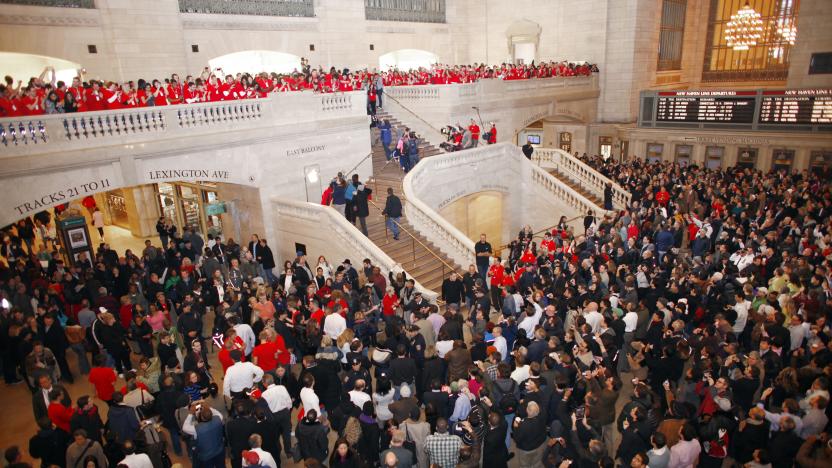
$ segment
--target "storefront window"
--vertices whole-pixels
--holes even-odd
[[[217,185],[213,183],[209,184],[198,183],[194,184],[184,183],[159,183],[157,187],[161,214],[170,220],[182,231],[185,226],[193,226],[205,235],[210,232],[217,234],[222,232],[220,213],[209,214],[206,209],[210,205],[221,204],[216,189]]]
[[[758,148],[752,148],[748,147],[746,148],[739,148],[737,156],[737,166],[740,167],[751,168],[755,168],[757,164],[757,160]]]
[[[703,81],[738,81],[783,80],[787,79],[791,50],[794,44],[799,6],[799,0],[711,0],[709,22],[703,74]],[[732,15],[735,15],[746,3],[761,15],[763,26],[762,37],[747,50],[736,50],[728,45],[725,32]]]
[[[647,161],[652,163],[655,162],[660,162],[663,158],[664,145],[656,143],[649,143],[647,146]]]
[[[776,171],[784,170],[788,172],[791,170],[795,155],[795,151],[788,149],[774,149],[772,155],[772,169]]]
[[[570,132],[559,132],[559,148],[564,151],[571,153],[571,149],[572,135]]]
[[[706,167],[709,169],[716,170],[722,168],[722,162],[724,154],[724,147],[718,146],[707,146],[706,149]]]
[[[105,193],[107,209],[109,213],[112,224],[123,227],[129,228],[129,223],[125,197],[124,197],[122,189],[118,189]]]
[[[600,136],[599,139],[599,146],[601,155],[605,160],[609,159],[612,155],[612,137],[608,136]]]
[[[690,164],[692,155],[693,147],[692,145],[676,145],[675,152],[675,161],[682,166],[686,166]]]

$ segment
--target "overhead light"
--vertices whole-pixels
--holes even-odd
[[[727,45],[735,50],[742,51],[747,50],[751,47],[756,45],[758,41],[762,38],[763,30],[763,22],[759,13],[757,12],[747,3],[735,14],[731,16],[731,20],[727,23],[725,31],[725,38]]]

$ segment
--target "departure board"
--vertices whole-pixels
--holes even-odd
[[[759,122],[766,124],[796,124],[813,125],[832,124],[832,90],[822,90],[808,89],[806,90],[783,90],[763,91],[760,105]]]
[[[741,129],[767,131],[799,131],[832,133],[832,89],[815,88],[811,89],[727,90],[687,90],[671,91],[645,90],[640,93],[638,126],[645,128],[664,128]]]
[[[752,124],[754,116],[756,91],[680,91],[678,92],[659,92],[656,113],[656,121],[675,122],[731,123]]]

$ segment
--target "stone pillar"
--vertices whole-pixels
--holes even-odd
[[[143,185],[123,189],[123,193],[127,210],[130,229],[133,236],[140,237],[151,237],[157,234],[155,227],[160,215],[158,205],[157,197],[154,185]]]

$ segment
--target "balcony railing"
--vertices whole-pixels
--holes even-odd
[[[264,99],[255,99],[77,113],[12,117],[0,119],[0,158],[90,149],[121,144],[137,144],[166,139],[177,139],[207,135],[228,131],[236,132],[274,126],[341,118],[366,118],[365,105],[366,96],[361,92],[342,93],[321,95],[308,92],[274,94]]]
[[[446,15],[445,0],[365,0],[365,19],[370,20],[412,22],[433,23],[446,23]]]
[[[314,0],[236,0],[232,1],[226,0],[179,0],[179,8],[182,13],[223,14],[240,15],[272,16],[293,17],[314,17]]]
[[[0,0],[0,4],[8,4],[32,6],[54,7],[69,8],[95,9],[94,0]]]

